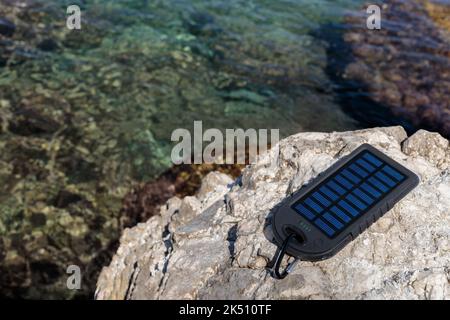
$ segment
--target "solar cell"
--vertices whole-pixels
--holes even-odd
[[[381,193],[369,185],[368,183],[364,182],[365,183],[361,184],[361,188],[367,193],[374,197],[375,198],[379,198],[381,195]]]
[[[367,204],[371,205],[374,201],[370,196],[365,193],[365,192],[358,188],[357,188],[353,191],[353,195],[354,194],[361,199]]]
[[[336,232],[327,224],[320,218],[318,218],[315,220],[315,224],[323,231],[328,235],[331,236]]]
[[[346,222],[350,222],[351,218],[347,215],[341,210],[335,206],[332,206],[330,210],[343,221]]]
[[[383,192],[386,192],[390,189],[385,185],[378,179],[374,176],[371,176],[367,181],[374,186]]]
[[[313,220],[315,218],[315,214],[313,213],[304,206],[300,204],[299,203],[296,207],[296,208],[299,212],[305,216],[310,220]]]
[[[345,194],[346,191],[341,187],[333,181],[332,180],[328,182],[327,186],[332,189],[332,190],[337,192],[340,196],[341,195]]]
[[[327,212],[323,215],[327,221],[329,221],[335,228],[340,229],[344,226],[343,225],[338,219],[337,220],[334,216]]]
[[[369,172],[368,172],[364,169],[355,163],[354,163],[350,165],[349,168],[358,175],[363,178],[366,178],[369,174]]]
[[[370,173],[376,170],[375,168],[363,159],[362,158],[357,160],[356,159],[356,163],[362,167]]]
[[[330,205],[330,201],[329,201],[323,197],[320,193],[316,192],[313,195],[314,198],[319,201],[319,203],[325,207],[329,206]]]
[[[338,195],[326,186],[322,186],[320,189],[321,192],[333,201],[338,199],[339,197]]]
[[[309,198],[307,199],[306,199],[304,203],[313,209],[318,213],[319,213],[323,211],[322,207],[321,207],[314,201],[310,198]]]
[[[383,171],[392,177],[396,180],[399,181],[403,180],[403,175],[399,174],[399,172],[387,165],[383,167]]]
[[[377,158],[371,154],[367,152],[363,155],[364,158],[377,167],[381,166],[382,164],[382,162]]]
[[[345,169],[344,171],[343,169],[343,173],[345,177],[346,178],[350,181],[352,181],[354,183],[359,183],[361,180],[350,172],[348,171],[350,170]]]
[[[346,188],[348,190],[352,188],[353,184],[346,179],[340,174],[338,175],[337,175],[335,179],[336,179],[336,181]]]

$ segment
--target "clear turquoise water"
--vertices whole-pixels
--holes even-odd
[[[360,10],[361,0],[235,1],[120,1],[92,0],[80,3],[83,12],[82,30],[70,32],[59,26],[52,29],[53,34],[63,45],[58,51],[49,53],[20,67],[14,75],[15,87],[23,90],[63,96],[74,114],[74,124],[83,136],[80,144],[91,152],[96,160],[109,154],[120,162],[120,171],[141,181],[150,178],[170,166],[171,132],[178,127],[192,129],[194,120],[203,120],[204,127],[229,128],[279,128],[283,136],[302,131],[325,131],[355,129],[359,124],[343,113],[334,101],[331,82],[325,72],[327,43],[314,37],[312,33],[326,23],[339,23],[346,10]],[[65,18],[62,11],[65,5],[74,1],[45,1],[45,7],[51,24]],[[11,81],[11,75],[2,73],[3,83]]]

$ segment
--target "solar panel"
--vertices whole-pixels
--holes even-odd
[[[275,242],[289,254],[304,260],[314,261],[328,258],[336,253],[384,214],[397,202],[413,189],[419,182],[418,177],[412,172],[370,145],[364,144],[329,168],[307,185],[298,190],[286,199],[276,208],[272,220],[272,226]],[[286,239],[290,239],[295,234],[295,239],[285,246]]]
[[[330,237],[334,237],[344,230],[346,226],[350,224],[366,212],[377,202],[381,200],[389,193],[398,186],[406,179],[405,175],[369,151],[364,151],[343,166],[327,179],[301,199],[293,205],[294,210],[309,220],[326,235]]]

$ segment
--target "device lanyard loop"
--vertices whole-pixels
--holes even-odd
[[[272,276],[277,279],[282,279],[284,278],[292,271],[296,264],[299,260],[300,259],[296,258],[292,262],[288,264],[286,268],[280,273],[280,266],[284,256],[286,254],[286,250],[290,240],[296,235],[292,232],[283,242],[280,248],[279,246],[269,267],[269,271]]]

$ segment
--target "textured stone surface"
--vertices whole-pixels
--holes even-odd
[[[206,178],[201,197],[171,198],[158,215],[123,233],[120,246],[109,267],[104,268],[98,281],[96,295],[97,299],[167,299],[176,298],[199,299],[219,298],[252,299],[282,298],[296,299],[450,299],[449,275],[450,253],[450,153],[448,141],[435,134],[421,131],[408,138],[401,127],[391,127],[340,133],[302,133],[291,136],[281,141],[278,150],[274,148],[260,158],[256,164],[246,168],[240,180],[231,185],[225,177],[215,174]],[[421,179],[420,185],[377,222],[333,258],[318,263],[300,262],[290,276],[283,280],[273,280],[265,271],[266,264],[277,248],[264,236],[264,223],[272,208],[291,192],[299,188],[340,158],[363,143],[370,143],[417,173]],[[271,169],[267,164],[273,159],[277,159],[277,166]]]

